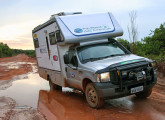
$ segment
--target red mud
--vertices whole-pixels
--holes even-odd
[[[30,62],[36,63],[36,60],[29,57],[23,54],[19,54],[19,55],[11,57],[4,58],[0,58],[0,63],[7,63],[7,64],[11,62],[14,62],[17,66],[16,68],[12,67],[14,68],[8,68],[9,65],[3,66],[0,65],[0,80],[8,80],[12,78],[14,76],[24,74],[29,72],[33,69],[32,68],[30,64],[27,64]],[[28,62],[28,63],[20,64],[18,68],[17,62]]]
[[[13,61],[18,62],[35,62],[37,61],[33,58],[26,56],[28,55],[23,54],[19,54],[19,55],[11,57],[0,58],[0,63],[3,62],[15,62]]]
[[[165,63],[160,63],[159,65],[159,69],[157,73],[158,79],[157,84],[154,86],[153,91],[151,95],[148,99],[138,99],[134,96],[131,96],[113,100],[107,100],[103,108],[98,110],[90,108],[87,103],[84,96],[73,92],[66,92],[66,93],[58,91],[52,91],[40,90],[39,94],[38,103],[38,111],[43,114],[44,118],[48,120],[165,120],[165,67]],[[20,65],[19,68],[15,69],[7,69],[7,67],[1,66],[0,67],[0,80],[5,80],[10,79],[15,76],[17,75],[24,74],[28,72],[32,69],[30,65],[25,63]],[[36,63],[36,61],[35,60],[30,58],[25,55],[18,55],[18,56],[0,59],[0,63],[3,62],[7,63],[12,62],[31,62]],[[1,120],[1,110],[0,112],[0,120]],[[22,114],[26,119],[26,115]],[[27,112],[31,115],[33,113]],[[36,119],[37,120],[37,118],[33,118],[31,119]]]

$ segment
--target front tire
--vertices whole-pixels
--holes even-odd
[[[95,108],[101,108],[104,104],[104,99],[100,97],[95,88],[93,84],[94,83],[88,83],[86,87],[85,92],[86,99],[87,101],[90,106],[90,107]]]
[[[146,98],[150,96],[152,92],[152,89],[148,89],[146,90],[145,90],[141,92],[134,94],[137,96],[135,97],[142,98]]]
[[[50,79],[49,82],[50,90],[61,90],[62,92],[62,87],[53,83]]]

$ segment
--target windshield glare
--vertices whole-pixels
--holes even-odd
[[[89,60],[94,59],[92,60],[96,59],[95,60],[103,58],[115,56],[120,55],[124,55],[127,53],[124,50],[119,47],[117,43],[113,42],[111,43],[105,43],[97,44],[86,46],[81,47],[77,48],[79,59],[82,61]]]

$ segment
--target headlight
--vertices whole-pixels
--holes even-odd
[[[152,64],[154,70],[157,70],[158,66],[156,61],[153,61]]]
[[[110,76],[109,72],[105,73],[101,73],[100,76],[100,81],[102,82],[106,82],[110,81]]]

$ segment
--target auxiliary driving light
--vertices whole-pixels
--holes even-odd
[[[122,71],[122,76],[127,76],[127,71]]]

